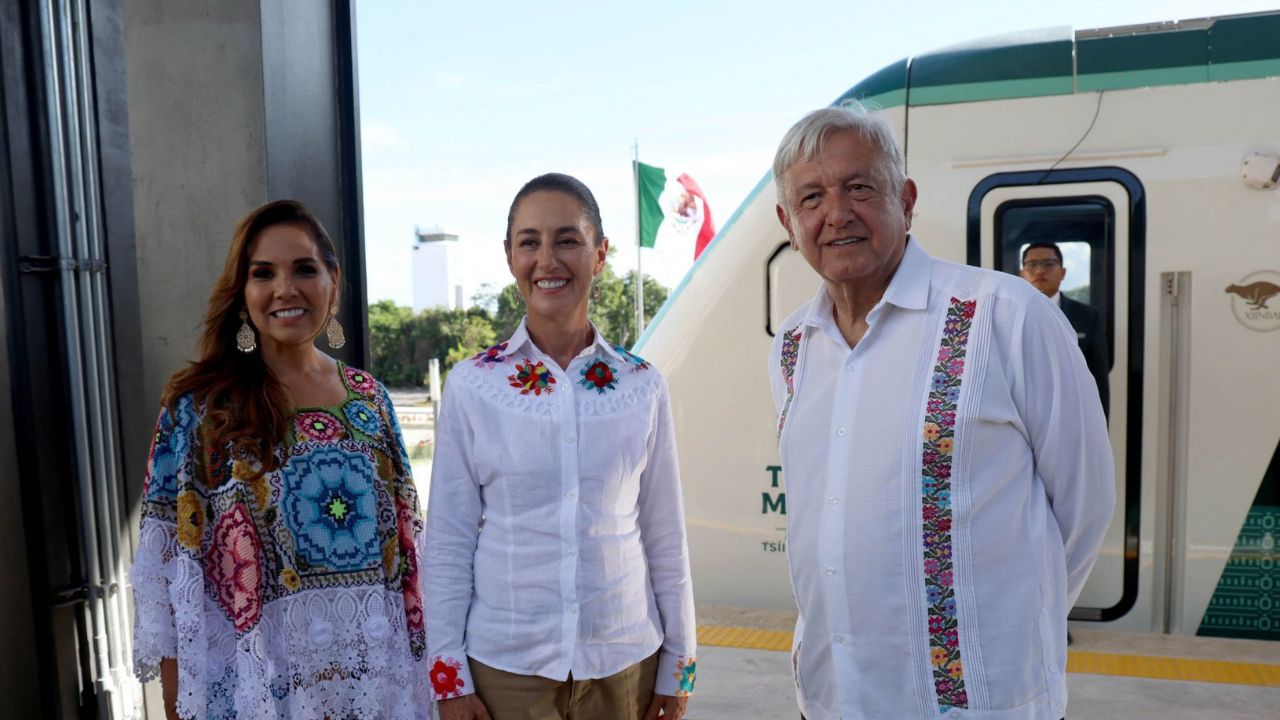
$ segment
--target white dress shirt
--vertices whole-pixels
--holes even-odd
[[[448,376],[437,433],[428,511],[425,570],[428,651],[434,692],[441,699],[475,692],[467,657],[505,671],[560,680],[606,678],[660,651],[656,693],[683,696],[692,692],[695,672],[694,608],[673,425],[665,380],[653,366],[599,337],[563,368],[533,344],[523,322],[509,340],[456,365]]]
[[[1066,618],[1095,560],[1114,506],[1113,462],[1099,399],[1066,317],[1041,293],[1015,276],[934,260],[910,238],[902,261],[881,301],[867,315],[868,331],[852,350],[836,326],[826,289],[784,322],[772,348],[770,370],[780,424],[780,448],[788,498],[788,561],[800,614],[792,650],[799,703],[808,720],[931,718],[1001,720],[1059,718],[1066,713]]]

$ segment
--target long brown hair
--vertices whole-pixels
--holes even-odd
[[[318,254],[331,273],[338,273],[337,250],[323,226],[305,206],[295,200],[279,200],[250,211],[237,225],[222,273],[213,286],[203,324],[199,359],[171,377],[161,400],[172,416],[179,397],[190,392],[197,407],[203,406],[211,425],[212,441],[217,448],[232,446],[233,455],[260,461],[259,472],[274,470],[277,464],[272,449],[285,438],[291,405],[283,386],[262,358],[261,351],[242,353],[235,346],[235,335],[241,323],[240,312],[245,309],[244,291],[248,275],[250,245],[264,229],[279,225],[294,225],[308,234],[316,246]]]

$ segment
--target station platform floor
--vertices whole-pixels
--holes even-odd
[[[1102,631],[1073,626],[1068,663],[1068,718],[1075,720],[1247,720],[1280,719],[1280,643],[1273,642]],[[719,605],[700,605],[697,693],[690,700],[687,720],[798,720],[789,657],[794,613],[742,609]]]

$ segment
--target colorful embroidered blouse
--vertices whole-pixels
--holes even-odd
[[[185,718],[220,720],[238,718],[425,718],[433,711],[427,681],[419,551],[423,529],[408,461],[393,408],[385,389],[370,374],[338,364],[348,397],[341,405],[297,411],[285,441],[274,449],[280,468],[252,480],[249,463],[212,444],[210,423],[188,394],[178,399],[174,413],[162,411],[156,427],[144,493],[139,544],[130,575],[136,603],[135,672],[144,682],[157,676],[162,658],[177,658],[179,673],[178,713]]]
[[[468,657],[504,670],[559,680],[604,678],[659,652],[656,692],[668,695],[691,694],[696,676],[693,600],[674,435],[665,381],[647,362],[598,338],[562,370],[532,343],[522,323],[511,339],[453,367],[447,380],[437,433],[428,517],[428,553],[424,561],[431,682],[438,699],[474,693]]]
[[[994,720],[1056,720],[1066,714],[1066,617],[1093,564],[1114,504],[1113,463],[1097,393],[1066,319],[1047,299],[1018,277],[932,260],[913,239],[880,303],[867,314],[869,330],[851,349],[835,324],[825,289],[783,323],[773,345],[769,368],[777,408],[788,513],[788,560],[800,615],[793,658],[802,710],[809,720],[957,717]]]

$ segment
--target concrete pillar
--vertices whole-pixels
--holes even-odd
[[[344,325],[350,342],[340,356],[358,366],[365,364],[363,260],[359,202],[358,129],[353,98],[354,49],[349,1],[295,3],[284,0],[125,0],[125,35],[139,294],[142,311],[143,391],[154,408],[166,379],[194,356],[209,292],[222,268],[235,223],[251,209],[271,200],[292,197],[309,205],[339,245],[344,274]]]

